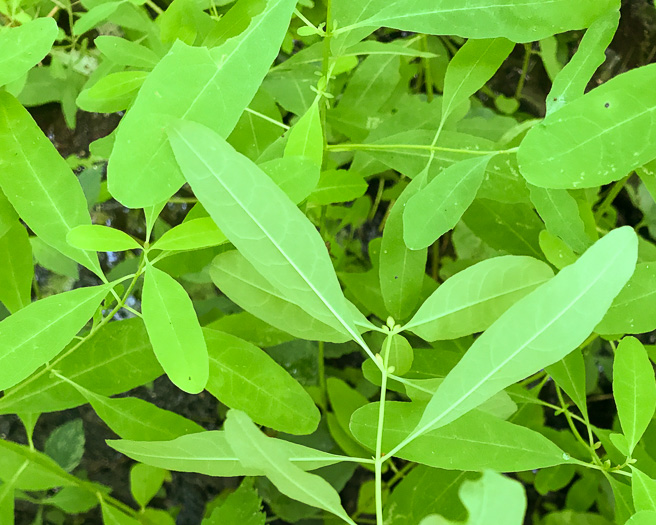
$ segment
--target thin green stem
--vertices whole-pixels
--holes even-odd
[[[424,84],[426,92],[427,100],[430,104],[434,97],[434,90],[433,85],[434,83],[430,66],[429,58],[423,56],[422,62],[424,73]],[[422,51],[428,52],[428,39],[427,35],[422,35],[421,42]]]
[[[325,372],[324,348],[325,344],[323,341],[318,341],[318,371],[320,392],[320,396],[321,408],[326,412],[328,408],[327,403],[327,386]]]
[[[330,66],[331,56],[331,51],[330,47],[333,34],[332,5],[332,0],[325,0],[326,10],[326,19],[325,34],[323,42],[321,76],[323,80],[322,92],[328,92],[329,88],[331,70]],[[322,127],[324,143],[324,150],[326,152],[327,142],[326,115],[328,100],[320,105],[320,116]]]
[[[382,450],[382,444],[384,425],[385,407],[388,371],[388,366],[391,342],[394,333],[389,333],[385,341],[385,345],[382,358],[382,366],[381,371],[382,375],[381,384],[381,390],[377,430],[375,456],[375,502],[377,525],[383,525],[382,488],[382,465],[384,461]]]
[[[153,0],[146,0],[145,3],[158,15],[160,15],[165,11],[157,5]]]
[[[432,153],[438,152],[461,153],[475,155],[489,155],[510,154],[518,152],[518,147],[502,150],[475,150],[455,148],[450,148],[432,145],[410,144],[371,144],[349,143],[343,143],[345,144],[328,145],[326,150],[336,152],[378,150],[409,150],[428,151]]]
[[[517,85],[514,98],[519,101],[521,97],[525,84],[528,72],[528,69],[532,52],[532,48],[531,44],[524,44],[525,53],[524,58],[521,75]]]
[[[624,187],[632,174],[630,174],[625,177],[614,184],[608,192],[606,196],[595,212],[594,217],[597,222],[601,219],[606,212],[611,206],[614,200]]]
[[[588,450],[591,456],[592,462],[601,466],[601,462],[597,455],[593,446],[581,436],[574,423],[571,413],[567,409],[567,405],[564,400],[560,387],[556,384],[556,390],[557,396],[562,407],[562,411],[567,419],[570,428],[576,440],[580,442],[584,448]]]
[[[258,117],[268,122],[280,127],[285,130],[289,130],[290,126],[287,125],[259,112],[251,109],[247,107],[245,111]],[[171,198],[168,202],[174,202]]]

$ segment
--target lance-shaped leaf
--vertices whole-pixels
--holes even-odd
[[[7,198],[23,220],[40,239],[65,255],[90,269],[98,275],[102,275],[97,255],[71,246],[66,241],[67,234],[74,227],[91,223],[83,190],[68,165],[22,105],[8,93],[0,91],[0,185]]]
[[[586,87],[596,70],[606,59],[605,52],[611,41],[617,29],[619,20],[619,11],[613,10],[592,22],[581,41],[576,52],[572,58],[556,76],[546,100],[547,114],[553,113],[569,102],[583,95]]]
[[[245,413],[235,410],[230,410],[225,425],[226,438],[230,447],[245,467],[260,469],[281,492],[291,498],[311,506],[325,510],[334,514],[350,524],[355,525],[341,505],[339,494],[328,482],[319,476],[307,473],[289,461],[283,448],[278,447],[276,443],[263,434],[259,430]]]
[[[193,250],[222,244],[227,242],[227,238],[219,229],[211,218],[206,217],[186,221],[165,232],[151,248],[172,251],[180,251]]]
[[[626,337],[621,341],[616,350],[613,366],[613,392],[622,429],[627,441],[629,454],[632,454],[633,450],[651,421],[656,407],[656,383],[653,368],[644,346],[635,337]]]
[[[108,445],[120,452],[135,460],[149,465],[174,471],[187,472],[195,472],[212,476],[251,476],[264,475],[260,466],[253,467],[243,465],[229,446],[224,431],[209,431],[200,433],[185,435],[171,441],[151,441],[107,440]],[[274,438],[268,438],[285,457],[305,470],[312,470],[341,462],[341,457],[290,442]]]
[[[633,500],[636,511],[656,511],[656,481],[632,465],[631,464],[632,474],[632,490]]]
[[[515,42],[532,42],[564,31],[586,28],[602,14],[613,8],[617,9],[619,2],[615,0],[582,0],[573,4],[568,0],[552,0],[548,2],[537,0],[519,1],[471,0],[464,4],[459,0],[445,0],[438,2],[423,0],[340,0],[333,3],[333,17],[340,22],[335,34],[339,36],[346,34],[344,45],[355,43],[381,26],[407,31],[440,35],[456,35],[468,38],[487,38],[504,37]]]
[[[319,111],[319,103],[317,100],[310,108],[296,123],[290,130],[284,153],[285,156],[298,156],[307,158],[320,168],[323,160],[323,135]]]
[[[475,470],[488,469],[504,472],[531,470],[566,463],[562,450],[538,432],[503,420],[481,411],[476,410],[442,428],[430,431],[414,440],[398,452],[398,457],[437,468],[460,470]],[[383,436],[383,451],[390,451],[405,438],[420,420],[424,407],[422,403],[386,402]],[[350,428],[357,440],[371,449],[375,449],[378,418],[379,402],[374,402],[359,409],[352,415]]]
[[[588,417],[586,391],[586,378],[585,365],[581,351],[577,349],[559,361],[553,364],[546,369],[547,373],[553,378],[557,385],[567,393],[581,411],[586,420]]]
[[[73,338],[92,316],[108,292],[108,285],[82,288],[47,297],[25,307],[0,322],[0,390],[4,390],[20,382],[41,366],[57,355]]]
[[[132,318],[122,321],[111,322],[105,325],[72,352],[67,352],[50,363],[53,370],[75,382],[105,396],[121,393],[154,380],[163,373],[161,368],[154,355],[142,319]],[[85,404],[85,399],[60,377],[50,373],[50,370],[41,369],[25,381],[6,391],[0,401],[0,414],[20,413],[42,413],[63,410]]]
[[[108,252],[129,250],[142,248],[138,242],[126,233],[120,230],[101,225],[84,225],[73,228],[67,235],[67,241],[73,246],[82,250]]]
[[[424,278],[427,256],[427,250],[410,250],[403,241],[403,212],[407,203],[413,196],[418,194],[425,185],[427,177],[427,172],[423,171],[413,179],[393,205],[386,222],[381,242],[379,270],[380,288],[386,308],[394,319],[401,320],[410,315],[419,301]]]
[[[560,238],[572,249],[578,253],[583,253],[593,242],[586,233],[584,223],[580,216],[578,204],[574,198],[566,190],[542,188],[530,185],[530,197],[538,213],[545,223],[548,232]]]
[[[656,158],[656,142],[650,138],[656,123],[656,93],[652,88],[656,79],[656,63],[620,75],[552,113],[530,130],[521,144],[517,155],[522,175],[532,184],[543,187],[564,189],[596,187],[620,179],[635,169]],[[643,136],[643,141],[634,139]]]
[[[517,301],[554,276],[553,271],[544,262],[525,256],[500,256],[480,262],[458,273],[445,281],[422,305],[414,316],[403,328],[411,331],[428,341],[447,339],[453,339],[485,330],[504,312]]]
[[[210,268],[210,275],[214,284],[234,302],[248,312],[269,324],[297,337],[304,339],[342,343],[348,340],[349,336],[326,324],[313,317],[302,308],[291,301],[263,277],[243,255],[236,250],[232,250],[218,255],[214,259]]]
[[[41,61],[48,54],[57,36],[58,28],[54,18],[42,17],[28,22],[18,27],[9,28],[5,26],[0,33],[0,87],[20,78]]]
[[[199,393],[205,388],[209,374],[208,354],[202,331],[191,300],[182,286],[173,277],[150,265],[145,274],[142,296],[142,310],[144,322],[156,356],[162,367],[173,383],[181,389],[190,393]]]
[[[31,303],[31,288],[34,275],[34,268],[31,245],[27,231],[19,221],[14,221],[13,225],[0,237],[0,283],[0,300],[10,312],[15,312]]]
[[[464,102],[484,85],[496,72],[514,48],[514,43],[504,38],[482,40],[470,39],[460,48],[448,65],[445,76],[443,95],[441,123],[444,123],[456,107]]]
[[[315,431],[320,421],[320,414],[311,397],[295,379],[266,353],[249,342],[229,334],[207,328],[203,330],[208,349],[210,362],[210,376],[207,386],[208,391],[228,407],[244,411],[257,423],[281,431],[293,434],[309,434]]]
[[[429,403],[413,435],[448,424],[508,386],[561,359],[583,342],[607,310],[634,270],[637,257],[637,236],[631,228],[624,227],[612,231],[589,249],[573,264],[565,268],[555,277],[513,305],[482,335],[477,339],[464,356],[446,377]]]
[[[150,69],[154,67],[160,59],[154,51],[145,46],[129,40],[115,36],[108,36],[102,35],[94,38],[94,46],[106,57],[115,64],[123,66],[129,66]]]
[[[485,169],[491,157],[483,156],[460,161],[448,167],[431,180],[424,188],[409,199],[403,213],[403,236],[406,246],[412,250],[420,250],[429,246],[458,223],[463,214],[473,201],[485,175]]]
[[[181,121],[173,127],[170,137],[176,159],[195,194],[220,229],[257,271],[287,298],[317,319],[356,340],[362,341],[340,287],[324,242],[314,226],[271,179],[247,158],[237,152],[215,132],[197,123]]]
[[[188,46],[178,39],[171,50],[157,65],[146,79],[132,107],[121,122],[108,167],[108,181],[110,192],[123,204],[130,207],[144,207],[158,203],[170,197],[184,182],[166,138],[167,125],[180,118],[186,118],[210,126],[225,139],[236,125],[242,112],[251,101],[278,52],[296,4],[295,0],[270,0],[265,4],[259,3],[253,7],[254,16],[244,31],[212,49]]]

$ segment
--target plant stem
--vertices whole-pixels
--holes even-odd
[[[427,100],[430,104],[434,97],[432,72],[430,66],[429,58],[425,57],[421,59],[424,70],[424,84],[426,92]],[[427,35],[422,35],[421,41],[421,45],[422,51],[428,52],[428,48]]]
[[[612,204],[614,200],[621,191],[625,185],[632,174],[630,174],[620,180],[615,182],[615,183],[608,192],[606,196],[595,212],[594,216],[596,223],[600,220]]]
[[[532,49],[531,44],[524,44],[525,53],[524,58],[521,75],[517,85],[514,98],[519,101],[521,97],[523,89],[525,85],[530,59],[532,53]]]
[[[382,462],[383,464],[382,444],[384,424],[385,406],[386,393],[388,373],[388,365],[391,341],[394,333],[388,333],[385,343],[385,347],[382,358],[383,362],[383,366],[381,370],[382,377],[381,382],[381,390],[377,433],[376,440],[375,463],[375,495],[376,519],[378,525],[383,525],[382,490]]]
[[[325,345],[323,341],[318,341],[318,371],[320,391],[320,396],[321,408],[326,412],[328,408],[327,399],[327,386],[325,374],[324,349]]]
[[[426,151],[433,153],[438,152],[461,153],[473,155],[495,155],[516,153],[518,149],[517,147],[504,150],[475,150],[454,148],[450,148],[432,145],[410,144],[372,144],[350,143],[343,143],[345,144],[327,145],[326,149],[329,151],[341,152],[363,150],[391,150],[400,149]]]
[[[326,80],[323,89],[324,92],[328,92],[330,80],[330,64],[331,52],[330,47],[333,34],[332,5],[332,0],[325,0],[326,8],[326,17],[325,36],[323,42],[322,67],[321,72],[321,77]],[[326,118],[327,100],[324,104],[323,101],[320,106],[320,115],[324,140],[324,151],[326,151],[327,143]]]

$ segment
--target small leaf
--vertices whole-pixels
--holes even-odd
[[[209,517],[203,520],[202,525],[221,525],[231,523],[243,525],[265,525],[266,515],[262,510],[262,500],[253,486],[253,480],[250,478],[245,478],[237,489],[226,497],[222,504],[214,509]]]
[[[17,221],[0,237],[0,276],[0,300],[10,312],[14,312],[30,304],[32,283],[34,276],[34,269],[31,245],[27,231],[21,223]]]
[[[652,511],[656,512],[656,481],[632,465],[631,464],[632,474],[632,488],[633,500],[636,511]]]
[[[526,256],[500,256],[482,261],[458,273],[445,281],[422,305],[410,321],[404,326],[404,330],[409,330],[428,341],[447,339],[453,339],[485,330],[504,312],[517,301],[554,276],[552,270],[542,262]]]
[[[54,19],[50,17],[40,17],[16,27],[4,27],[0,35],[0,87],[19,79],[46,57],[56,39],[58,32],[58,28]]]
[[[151,69],[158,63],[159,57],[149,48],[126,39],[115,36],[100,35],[94,39],[94,44],[97,49],[110,60],[118,65],[124,66],[141,67]]]
[[[331,485],[321,477],[304,472],[289,461],[284,452],[271,440],[261,433],[245,413],[231,409],[225,422],[226,436],[229,445],[243,464],[250,468],[259,468],[281,492],[291,498],[311,506],[325,510],[334,514],[350,524],[355,525],[341,505],[339,495]]]
[[[135,500],[143,509],[157,493],[161,487],[164,481],[168,479],[170,481],[171,477],[169,471],[148,465],[138,463],[133,465],[130,471],[130,489]]]
[[[617,347],[613,367],[613,392],[621,425],[628,442],[629,454],[631,454],[653,417],[656,407],[656,382],[652,366],[644,346],[634,337],[625,337]]]
[[[101,508],[103,523],[105,525],[140,525],[140,521],[133,518],[121,510],[111,506],[104,501],[106,500],[101,500]]]
[[[191,300],[182,286],[173,278],[164,272],[150,265],[145,273],[142,297],[142,311],[144,320],[155,355],[172,382],[182,390],[191,393],[199,393],[206,387],[209,371],[207,349],[198,320]]]
[[[465,355],[449,373],[429,403],[415,432],[416,436],[432,428],[437,428],[455,420],[502,389],[563,358],[583,342],[606,311],[634,270],[637,256],[637,236],[631,228],[624,227],[612,231],[586,251],[576,263],[565,268],[555,277],[516,303],[476,340]]]
[[[0,479],[4,482],[11,481],[16,489],[23,490],[45,490],[57,487],[73,486],[79,483],[77,479],[70,475],[58,465],[55,461],[45,454],[25,445],[21,445],[2,439],[0,443]]]
[[[524,521],[524,516],[527,505],[527,498],[522,484],[518,481],[510,479],[502,475],[493,472],[485,471],[480,479],[475,481],[464,481],[459,491],[459,494],[463,504],[470,513],[466,525],[473,525],[503,521],[507,525],[521,525]]]
[[[96,286],[77,289],[48,297],[30,304],[0,322],[0,390],[4,390],[20,382],[41,366],[56,356],[71,340],[93,315],[99,305],[108,292],[108,286]]]
[[[84,453],[85,439],[83,424],[82,420],[78,418],[67,422],[55,428],[50,434],[46,440],[44,449],[45,453],[56,461],[65,471],[70,472],[74,470],[79,464]]]
[[[364,195],[368,187],[366,182],[362,176],[351,170],[328,170],[321,173],[317,186],[308,197],[308,201],[316,204],[325,205],[336,203],[352,201]]]
[[[186,221],[178,225],[164,233],[151,248],[170,251],[180,251],[193,250],[212,246],[216,246],[227,242],[227,239],[219,229],[211,218],[206,217]]]
[[[110,113],[122,111],[128,108],[133,101],[149,73],[141,71],[121,71],[119,72],[111,73],[101,78],[89,88],[81,91],[76,100],[78,107],[84,111],[102,113]]]
[[[412,250],[419,250],[428,247],[457,224],[466,210],[473,201],[485,175],[485,169],[491,157],[484,156],[464,160],[451,165],[436,176],[420,191],[408,200],[403,213],[403,236],[406,246]]]
[[[140,244],[127,234],[120,230],[100,225],[82,225],[74,228],[67,233],[67,242],[73,246],[82,250],[104,252],[109,252],[122,251],[142,248]]]
[[[248,342],[228,334],[206,328],[203,330],[209,353],[210,375],[206,389],[228,407],[244,411],[257,423],[281,431],[293,434],[309,434],[315,431],[319,423],[320,414],[310,396],[290,374],[263,351]]]
[[[73,25],[73,35],[81,35],[92,29],[112,15],[125,1],[121,0],[119,1],[111,1],[96,5],[87,12],[83,14]]]
[[[319,111],[319,104],[317,100],[310,108],[296,123],[290,131],[285,148],[284,155],[305,157],[309,159],[320,168],[323,160],[323,135]]]
[[[581,351],[577,349],[572,352],[561,360],[546,368],[546,372],[552,377],[559,387],[563,389],[570,397],[581,411],[586,420],[588,416],[586,392],[586,374],[585,365]]]

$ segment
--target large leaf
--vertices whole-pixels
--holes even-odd
[[[7,92],[0,92],[0,187],[20,216],[39,238],[65,255],[94,271],[98,275],[102,275],[97,255],[72,247],[67,243],[66,236],[71,229],[80,225],[90,225],[91,221],[83,191],[76,178],[66,163],[40,129],[25,108]]]
[[[362,341],[354,325],[352,317],[340,288],[325,244],[316,229],[273,181],[248,159],[238,153],[216,133],[200,124],[180,121],[171,132],[171,141],[178,163],[197,197],[221,230],[258,272],[287,298],[317,319],[358,341]]]
[[[311,506],[323,509],[336,515],[351,525],[355,525],[341,505],[339,495],[333,487],[321,477],[305,472],[288,460],[284,448],[276,446],[277,444],[262,434],[245,413],[231,409],[228,415],[225,425],[226,438],[230,447],[242,463],[247,467],[255,469],[260,469],[281,492],[291,498]]]
[[[428,341],[443,339],[453,339],[485,330],[507,309],[538,286],[553,277],[553,273],[549,266],[542,262],[526,256],[502,256],[483,261],[468,268],[448,279],[425,301],[414,316],[403,328],[411,331]]]
[[[349,336],[322,322],[307,313],[304,309],[292,302],[266,280],[241,253],[234,250],[217,255],[214,259],[210,268],[210,275],[215,285],[233,301],[245,310],[267,323],[293,335],[299,338],[340,343],[348,340]]]
[[[588,27],[598,17],[612,8],[618,8],[617,0],[582,0],[573,4],[568,0],[553,0],[549,2],[538,0],[506,0],[502,1],[488,0],[471,0],[465,4],[458,0],[445,0],[438,2],[423,0],[340,0],[333,3],[333,18],[340,22],[335,35],[347,34],[345,44],[354,43],[381,26],[415,32],[442,35],[456,35],[469,38],[487,38],[504,37],[515,42],[532,42],[560,32]]]
[[[0,391],[15,385],[58,354],[71,340],[93,315],[108,291],[108,286],[95,286],[75,289],[34,302],[0,322]]]
[[[460,161],[448,167],[431,180],[423,189],[411,197],[406,204],[403,214],[403,236],[406,246],[413,250],[420,250],[429,246],[445,233],[454,228],[466,210],[474,200],[485,175],[485,169],[490,159],[489,155]]]
[[[90,338],[72,352],[65,352],[59,357],[51,362],[51,366],[63,376],[102,395],[109,396],[126,391],[151,381],[160,376],[163,372],[154,355],[143,322],[138,317],[122,321],[109,323],[101,328]],[[15,413],[39,413],[63,410],[84,404],[86,400],[68,383],[48,370],[42,369],[21,383],[6,391],[0,401],[0,414]]]
[[[565,268],[555,277],[513,305],[482,335],[473,344],[465,355],[446,377],[429,403],[415,431],[417,435],[432,428],[437,428],[453,421],[504,388],[561,359],[583,342],[607,310],[634,270],[637,257],[637,236],[631,228],[624,227],[612,231],[596,243],[579,258],[577,262]]]
[[[296,2],[295,0],[269,0],[241,34],[212,49],[188,46],[178,39],[170,51],[157,65],[146,79],[132,107],[121,122],[108,167],[108,181],[110,192],[123,204],[130,207],[142,207],[156,204],[170,197],[184,182],[166,138],[168,124],[180,118],[186,118],[210,126],[225,139],[236,125],[242,112],[252,99],[278,52]]]
[[[656,384],[652,364],[642,343],[633,337],[626,337],[621,341],[616,350],[613,366],[613,392],[622,429],[627,441],[629,454],[630,455],[651,421],[656,409]]]
[[[242,465],[229,446],[224,431],[210,431],[186,435],[170,441],[149,441],[111,440],[106,441],[111,447],[133,459],[152,466],[180,472],[195,472],[212,476],[251,476],[262,475],[262,468]],[[340,462],[340,457],[276,438],[270,438],[279,451],[283,451],[286,458],[308,471]]]
[[[229,334],[209,329],[204,329],[204,335],[208,348],[210,363],[210,376],[207,385],[207,390],[228,407],[244,411],[257,423],[281,431],[294,434],[310,434],[317,428],[320,418],[319,412],[310,396],[292,376],[263,351],[244,340]]]
[[[4,27],[0,32],[0,87],[20,78],[41,61],[49,53],[58,33],[58,28],[54,19],[46,17],[32,20],[18,27],[10,28]]]
[[[521,173],[531,183],[540,187],[566,189],[595,187],[620,179],[633,170],[656,158],[656,142],[650,138],[656,122],[656,92],[651,88],[656,80],[656,64],[651,64],[620,75],[549,115],[529,131],[519,148],[518,157]],[[634,140],[642,136],[645,140]]]
[[[205,388],[209,375],[208,354],[202,331],[191,300],[182,286],[173,278],[164,272],[150,265],[145,274],[142,296],[142,309],[143,317],[154,352],[167,375],[176,386],[189,393],[199,393]]]
[[[398,457],[437,468],[460,470],[474,470],[489,469],[501,472],[521,471],[547,467],[566,462],[563,451],[541,434],[533,430],[513,424],[481,411],[476,410],[441,428],[426,433],[412,441],[398,452]],[[390,451],[403,440],[419,422],[425,405],[418,403],[387,402],[385,406],[385,417],[383,435],[383,451]],[[353,434],[363,445],[375,450],[379,405],[377,401],[360,408],[353,414],[350,427]]]

